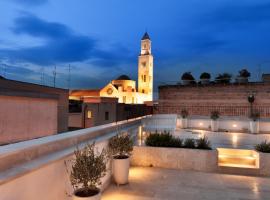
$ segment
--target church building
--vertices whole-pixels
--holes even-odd
[[[118,99],[118,103],[133,104],[143,104],[144,102],[148,102],[153,100],[153,56],[151,52],[151,41],[147,31],[141,39],[141,51],[138,60],[138,88],[136,85],[136,81],[131,79],[126,75],[120,75],[117,79],[113,80],[100,90],[72,90],[70,93],[70,99],[83,100],[81,99],[92,97],[109,97]]]

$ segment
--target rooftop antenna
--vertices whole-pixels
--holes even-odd
[[[44,67],[41,67],[41,85],[44,85]]]
[[[70,89],[71,76],[70,71],[71,73],[71,67],[69,63],[68,72],[68,89]]]
[[[53,86],[56,87],[56,73],[57,75],[56,70],[56,65],[54,66],[53,77]]]

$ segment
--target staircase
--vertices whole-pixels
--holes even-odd
[[[259,157],[256,151],[251,150],[235,149],[218,148],[218,168],[219,172],[224,173],[232,174],[247,175],[258,175],[259,171]]]

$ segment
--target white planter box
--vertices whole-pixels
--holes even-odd
[[[114,180],[117,185],[121,185],[129,183],[128,182],[129,172],[130,162],[130,158],[122,159],[115,159],[114,157],[113,162],[113,174]]]
[[[216,120],[211,120],[211,131],[215,132],[219,130],[219,122]]]
[[[188,119],[186,118],[181,118],[181,128],[186,129],[184,128],[188,128]]]
[[[250,132],[256,134],[260,133],[259,132],[259,122],[257,121],[250,121]]]
[[[209,172],[216,172],[218,165],[218,154],[217,150],[201,150],[197,149],[177,148],[154,147],[142,146],[135,146],[132,154],[131,161],[131,165],[136,166],[141,166],[148,167],[150,166],[171,169],[176,169],[191,170]]]

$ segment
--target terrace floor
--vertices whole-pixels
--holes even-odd
[[[130,184],[118,187],[113,184],[106,190],[102,196],[102,200],[178,200],[199,200],[256,200],[260,199],[263,200],[270,199],[270,178],[254,177],[234,175],[219,174],[188,171],[171,170],[167,169],[153,168],[134,167],[130,169],[130,178],[129,176]]]

